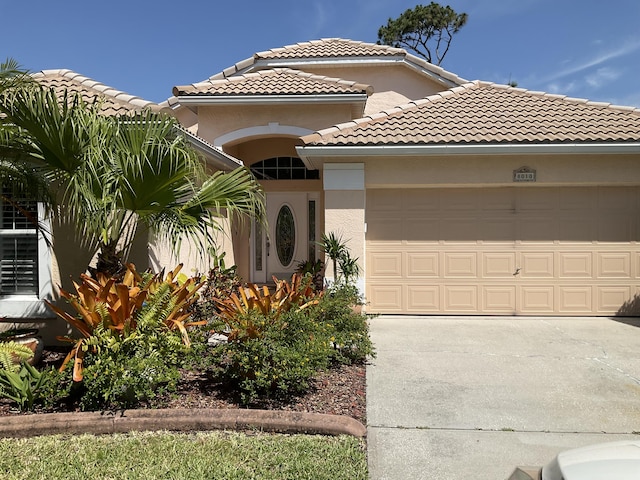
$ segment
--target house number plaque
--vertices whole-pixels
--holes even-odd
[[[525,166],[520,168],[513,171],[513,182],[536,182],[536,170]]]

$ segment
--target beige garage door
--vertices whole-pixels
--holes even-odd
[[[640,253],[639,236],[640,190],[634,187],[550,188],[524,186],[518,188],[367,190],[366,294],[370,312],[381,313],[547,315],[604,315],[636,312],[633,297],[640,291]]]

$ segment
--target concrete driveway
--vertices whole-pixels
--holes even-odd
[[[517,465],[542,465],[562,450],[599,442],[636,438],[640,432],[640,319],[508,317],[429,317],[383,316],[371,320],[371,334],[378,354],[367,368],[368,447],[370,478],[374,480],[438,479],[505,480]]]

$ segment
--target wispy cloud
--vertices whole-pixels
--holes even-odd
[[[632,53],[640,49],[640,37],[629,41],[614,49],[601,53],[586,61],[569,67],[559,71],[543,79],[542,82],[551,82],[588,69],[599,66],[606,62]]]
[[[597,69],[594,73],[586,76],[585,80],[587,84],[591,87],[595,88],[599,88],[604,85],[621,77],[622,75],[622,70],[614,69],[610,67],[602,67]]]

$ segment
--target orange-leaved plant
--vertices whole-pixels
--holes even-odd
[[[295,308],[301,310],[317,304],[323,292],[317,292],[313,287],[311,278],[294,273],[290,282],[273,277],[276,286],[273,294],[267,285],[260,287],[255,284],[249,284],[245,287],[240,287],[237,294],[233,292],[229,297],[213,299],[217,306],[219,311],[217,315],[225,324],[228,330],[228,341],[241,341],[245,338],[260,338],[265,327],[265,322],[272,323],[277,322],[281,314]],[[261,316],[250,315],[251,312],[257,312]]]
[[[190,321],[192,304],[198,300],[197,291],[204,283],[195,278],[177,277],[183,265],[179,265],[164,278],[162,273],[151,275],[138,273],[134,264],[127,264],[127,269],[122,279],[111,278],[98,273],[96,279],[82,273],[80,283],[74,282],[76,293],[70,293],[60,288],[60,293],[78,313],[76,317],[47,302],[53,311],[77,330],[82,338],[59,337],[60,340],[68,341],[74,344],[62,365],[61,370],[74,358],[73,380],[78,382],[83,380],[83,357],[91,346],[94,333],[100,328],[111,333],[121,340],[126,338],[135,331],[143,315],[157,315],[167,330],[179,330],[184,345],[190,346],[188,327],[207,323]],[[158,296],[158,301],[151,305],[153,297]]]

